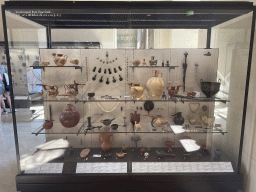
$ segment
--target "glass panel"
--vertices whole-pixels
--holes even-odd
[[[29,106],[34,111],[34,119],[30,122],[18,122],[19,146],[22,156],[21,163],[22,169],[26,173],[146,173],[159,172],[173,173],[182,172],[231,172],[236,171],[240,138],[246,74],[249,47],[252,13],[233,19],[249,11],[240,10],[206,10],[159,9],[145,10],[121,8],[115,9],[43,9],[39,11],[26,10],[27,14],[17,10],[6,11],[10,48],[24,51],[26,72],[37,71],[41,76],[40,83],[42,92],[26,89],[31,102]],[[50,21],[52,46],[51,50],[46,48],[46,26]],[[213,26],[211,49],[205,49],[207,38],[207,29]],[[39,66],[27,55],[39,50]],[[16,102],[18,103],[20,96],[15,92]],[[152,169],[146,169],[151,161]]]
[[[241,130],[243,114],[244,100],[246,82],[247,72],[247,68],[249,52],[252,17],[252,13],[250,13],[219,25],[213,28],[212,33],[212,47],[219,49],[218,74],[217,79],[221,79],[220,96],[229,97],[230,101],[228,104],[216,103],[215,106],[216,121],[222,125],[222,129],[230,133],[222,137],[214,134],[214,142],[215,148],[220,149],[230,157],[234,163],[235,170],[237,167],[240,143]]]
[[[46,37],[46,28],[39,24],[25,18],[12,13],[6,10],[6,17],[8,37],[10,57],[10,62],[13,76],[12,77],[14,96],[16,111],[17,126],[19,138],[19,147],[20,155],[23,160],[21,160],[21,168],[24,169],[24,166],[33,166],[30,162],[32,159],[28,157],[37,150],[36,146],[45,142],[46,140],[45,136],[41,136],[36,137],[30,134],[33,130],[41,125],[44,121],[44,110],[43,103],[40,99],[40,94],[42,87],[35,84],[42,84],[41,69],[33,69],[33,66],[40,66],[39,49],[42,48],[46,48],[47,44]],[[9,108],[8,96],[4,95],[7,99],[6,106],[8,114],[2,115],[2,120],[7,125],[11,126],[12,115]],[[7,62],[5,53],[1,51],[1,59]]]

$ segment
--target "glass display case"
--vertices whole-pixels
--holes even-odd
[[[18,37],[14,35],[21,32],[34,43],[38,43],[39,55],[39,64],[27,66],[30,71],[38,70],[41,74],[40,81],[34,85],[41,87],[40,98],[43,104],[43,114],[40,119],[35,118],[29,124],[16,121],[15,105],[12,107],[13,123],[19,172],[16,177],[17,191],[80,191],[91,189],[131,190],[148,189],[182,191],[214,191],[219,190],[232,191],[242,188],[242,177],[240,173],[246,114],[255,22],[254,5],[248,2],[74,2],[14,2],[2,4],[7,66],[9,71],[12,103],[15,104],[15,74],[11,78],[12,64],[11,47]],[[205,47],[175,47],[176,29],[188,30],[193,29],[198,30],[197,39],[205,43]],[[91,50],[80,47],[69,47],[69,44],[91,46]],[[54,42],[70,42],[63,47],[63,43],[52,46]],[[84,43],[86,38],[92,43]],[[137,48],[126,48],[135,46],[137,41]],[[126,30],[132,30],[129,35]]]

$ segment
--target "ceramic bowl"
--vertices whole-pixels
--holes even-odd
[[[95,93],[88,93],[88,95],[90,98],[95,96]]]
[[[44,61],[40,62],[40,65],[43,66],[47,66],[51,63],[49,62],[42,62]]]
[[[118,124],[112,124],[111,127],[114,131],[115,130],[118,128]]]
[[[220,86],[221,82],[220,84],[220,80],[219,78],[219,82],[203,82],[202,78],[201,80],[201,90],[206,96],[207,97],[212,97],[219,92]]]

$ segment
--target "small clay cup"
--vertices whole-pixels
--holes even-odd
[[[88,93],[88,97],[92,98],[93,97],[95,96],[95,93]]]
[[[112,124],[111,127],[114,131],[115,130],[118,128],[118,124]]]

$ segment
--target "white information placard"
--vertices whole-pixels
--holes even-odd
[[[127,162],[116,163],[114,162],[109,162],[105,163],[103,162],[101,163],[77,163],[76,173],[127,173]]]
[[[132,172],[135,173],[163,173],[163,172],[167,173],[167,172],[171,173],[192,172],[234,172],[231,162],[133,162],[132,165]]]

